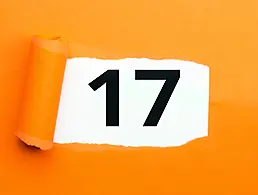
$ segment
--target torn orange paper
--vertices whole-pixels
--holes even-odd
[[[63,79],[68,51],[68,46],[58,38],[49,39],[45,39],[38,37],[33,37],[28,68],[28,69],[24,91],[21,111],[18,124],[18,128],[16,134],[20,139],[29,145],[36,146],[43,150],[50,149],[53,144],[53,139],[58,108]]]
[[[174,194],[179,195],[216,195],[221,194],[229,195],[258,194],[257,180],[258,176],[258,130],[258,91],[257,87],[258,57],[258,13],[256,0],[241,1],[173,0],[148,1],[142,0],[123,1],[115,0],[106,1],[74,0],[55,1],[51,0],[3,0],[0,7],[1,22],[0,53],[0,128],[1,194],[52,195],[61,194],[65,195],[78,194],[133,195],[131,194],[166,195]],[[24,95],[23,87],[24,77],[28,65],[27,60],[31,38],[34,33],[46,35],[59,35],[69,40],[87,46],[86,50],[77,48],[68,53],[72,56],[115,57],[132,57],[167,58],[189,60],[209,65],[211,71],[210,94],[209,135],[208,139],[199,139],[180,147],[163,149],[153,148],[129,149],[114,147],[101,147],[84,144],[54,144],[53,149],[43,152],[26,147],[12,134],[17,124],[19,105]],[[115,50],[115,55],[108,53]]]
[[[96,51],[93,49],[87,49],[85,46],[73,43],[67,43],[59,38],[33,37],[29,60],[27,76],[21,110],[16,135],[24,142],[29,145],[35,146],[43,150],[51,149],[53,142],[61,91],[66,64],[66,59],[75,56],[84,56],[96,58],[96,53],[98,54],[97,58],[112,59],[121,59],[121,56],[111,52],[103,51]],[[169,140],[172,147],[182,142],[185,143],[193,139],[187,138],[172,144],[173,141]],[[189,126],[188,130],[191,130],[191,134],[193,135],[196,128]],[[91,73],[87,76],[87,72],[91,72],[89,68],[82,77],[90,77]],[[198,123],[201,124],[206,124],[205,120],[208,115]],[[91,103],[84,109],[93,110],[95,109],[90,107],[92,103]],[[179,140],[181,138],[175,138],[176,134],[170,139]],[[209,82],[203,78],[202,83],[207,82],[207,87]],[[130,61],[129,65],[131,66],[135,62]],[[207,125],[205,128],[206,133],[205,136],[207,136]],[[164,147],[163,143],[157,147]],[[89,127],[83,127],[82,129],[89,129]],[[77,80],[78,74],[73,80]],[[165,140],[164,136],[159,140]],[[85,142],[84,144],[91,143],[88,139],[89,142]],[[208,113],[208,108],[204,111]],[[198,136],[197,137],[202,137],[197,132]],[[97,143],[94,139],[92,143]],[[68,54],[68,45],[69,47],[69,57]],[[70,92],[70,94],[77,93],[75,92]],[[78,111],[69,111],[71,113]],[[179,61],[176,62],[172,61],[174,63],[179,63]],[[75,86],[79,86],[78,82]],[[197,87],[201,87],[199,83]],[[208,97],[208,89],[206,93]],[[206,103],[204,104],[208,104],[208,98]],[[59,123],[57,123],[57,127],[59,127]],[[203,129],[201,125],[199,129]],[[180,130],[184,134],[183,129]],[[60,143],[59,139],[56,143]],[[167,148],[169,144],[165,144]],[[75,101],[79,100],[77,97]],[[124,144],[117,144],[122,146]],[[85,121],[82,118],[81,121]],[[189,132],[185,132],[187,135]],[[198,107],[201,109],[202,106]],[[59,133],[59,128],[57,128]]]

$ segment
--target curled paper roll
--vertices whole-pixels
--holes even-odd
[[[57,114],[58,110],[60,96],[63,80],[67,57],[68,57],[68,46],[66,43],[62,42],[60,38],[47,39],[39,37],[33,37],[29,57],[29,62],[26,74],[26,79],[23,91],[23,96],[20,113],[18,119],[18,126],[15,133],[22,141],[29,145],[35,146],[43,150],[49,149],[52,147]]]

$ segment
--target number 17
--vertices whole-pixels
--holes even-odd
[[[180,70],[135,70],[135,80],[166,80],[148,115],[145,121],[143,126],[157,126],[158,123],[175,88],[179,80],[180,76]],[[119,126],[119,70],[108,70],[102,74],[91,82],[88,85],[95,91],[106,83],[106,126]]]

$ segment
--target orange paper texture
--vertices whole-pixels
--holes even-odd
[[[32,45],[29,58],[29,62],[23,96],[22,106],[18,123],[18,128],[15,134],[23,141],[29,145],[35,146],[43,150],[50,149],[53,144],[53,140],[59,103],[67,56],[68,56],[68,45],[62,42],[57,38],[49,40],[36,37],[32,38]]]
[[[108,195],[184,195],[188,194],[195,195],[258,195],[258,140],[258,74],[258,11],[257,0],[236,1],[230,0],[219,1],[203,0],[162,0],[156,1],[134,0],[129,1],[113,0],[106,1],[100,0],[65,0],[61,1],[51,0],[2,0],[0,8],[0,113],[0,194],[38,195],[69,195],[73,194]],[[210,66],[210,74],[209,137],[195,140],[182,146],[162,149],[156,148],[128,148],[100,146],[84,144],[54,144],[51,150],[44,151],[32,149],[21,142],[14,134],[21,120],[20,112],[25,92],[24,88],[29,66],[31,38],[35,34],[63,37],[70,42],[79,44],[69,44],[69,57],[79,56],[109,58],[129,57],[168,58],[192,61]],[[45,50],[43,55],[56,56],[56,52],[49,53]]]

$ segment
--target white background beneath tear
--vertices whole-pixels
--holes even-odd
[[[118,60],[107,60],[84,58],[76,58],[68,60],[64,78],[54,138],[54,142],[59,143],[89,143],[106,144],[130,146],[157,146],[161,147],[170,146],[178,146],[196,138],[203,137],[208,135],[208,112],[209,90],[209,70],[207,66],[201,65],[191,62],[175,60],[126,59]],[[135,80],[135,69],[172,69],[180,69],[180,79],[162,115],[157,127],[143,127],[143,124],[147,117],[164,83],[164,80],[156,81],[139,81]],[[94,92],[88,84],[108,69],[119,69],[120,111],[120,116],[119,127],[106,127],[106,101],[106,86],[104,85]]]

